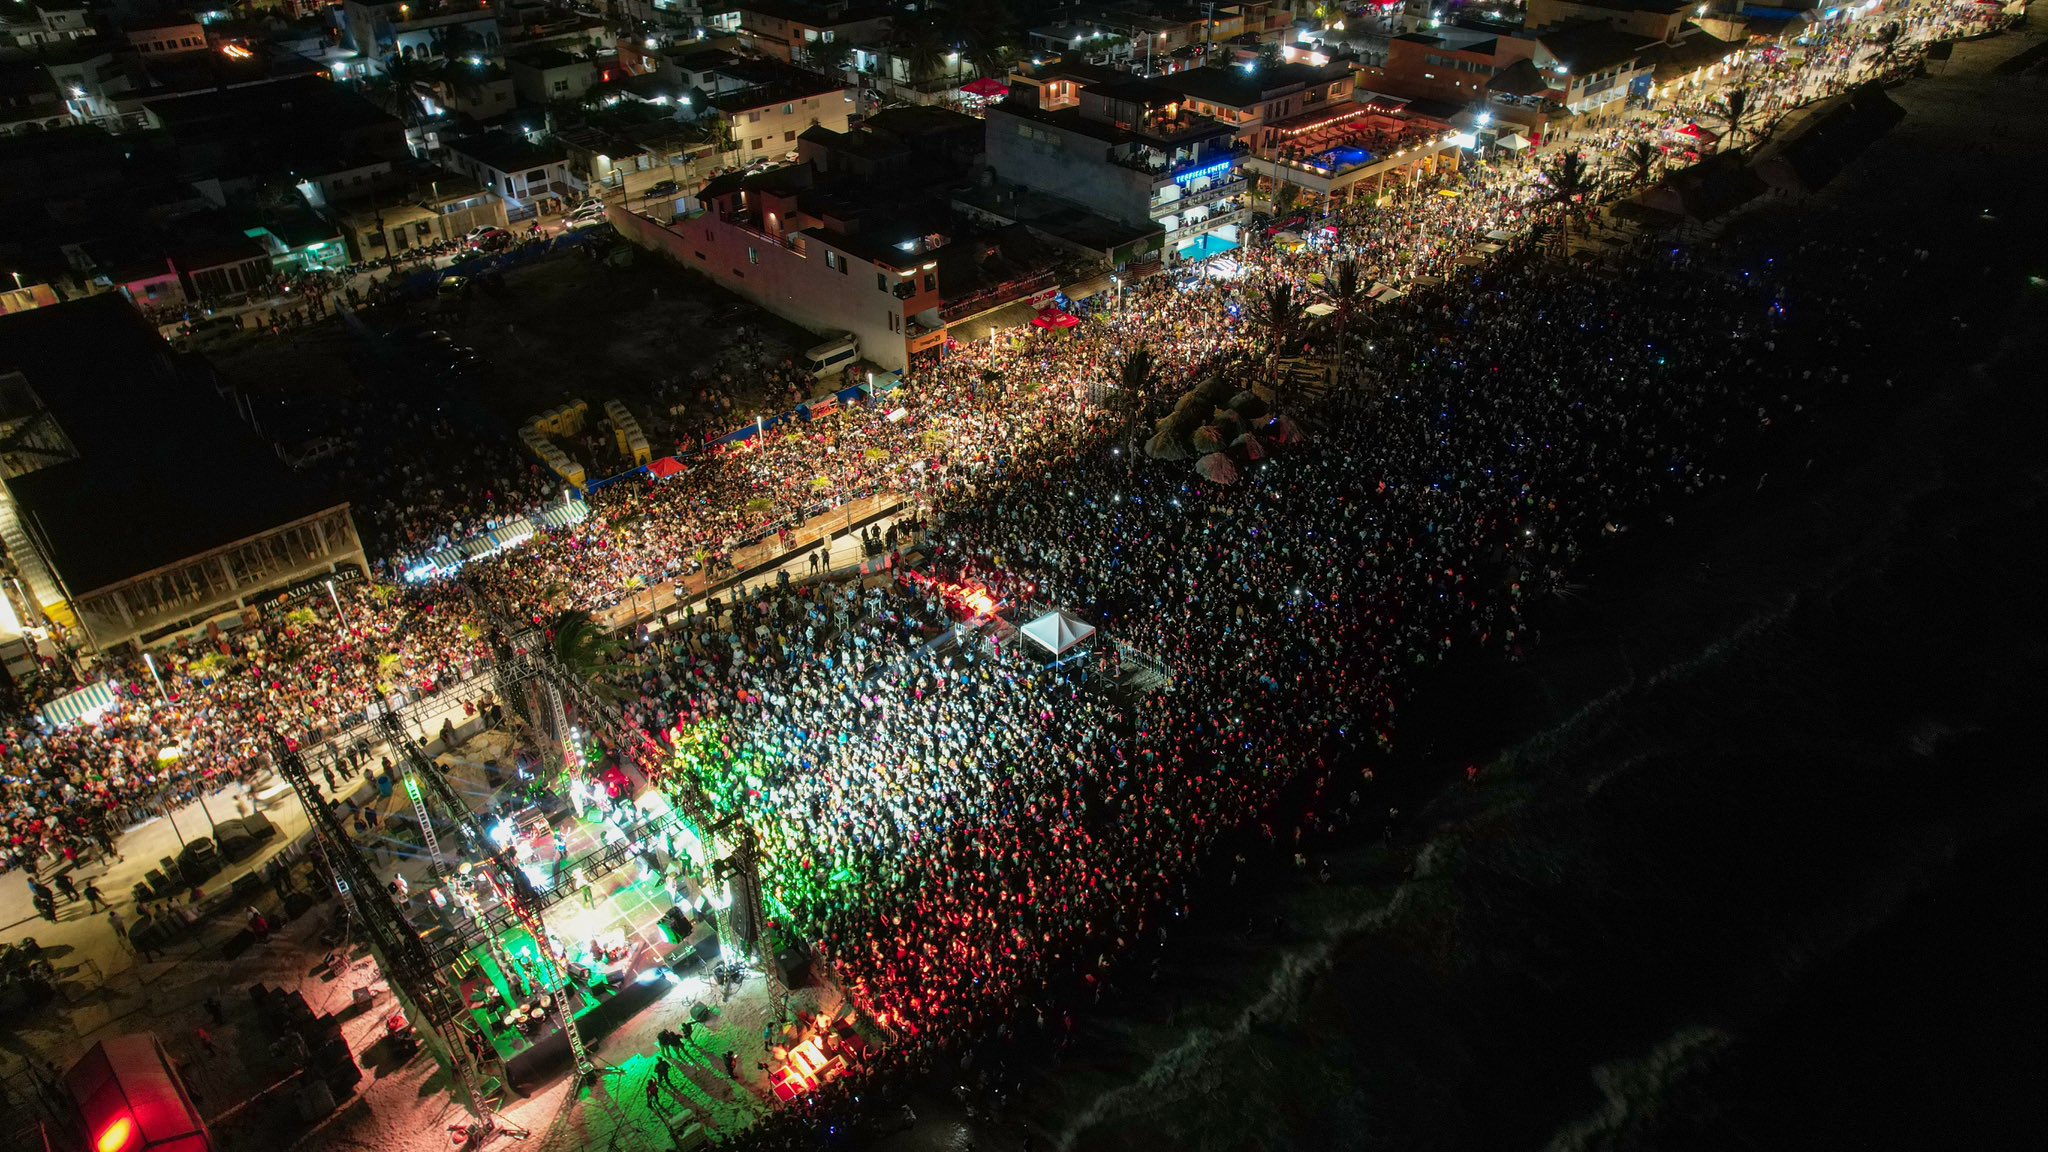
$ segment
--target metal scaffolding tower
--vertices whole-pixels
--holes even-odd
[[[581,750],[576,748],[567,709],[571,702],[580,716],[622,736],[631,728],[623,709],[574,675],[540,629],[513,629],[500,620],[495,635],[496,666],[502,693],[535,681],[544,698],[540,706],[554,728],[551,737],[542,740],[544,752],[552,753],[570,773],[581,766]],[[728,914],[720,935],[772,970],[774,957],[762,947],[766,923],[762,901],[759,844],[741,814],[721,814],[694,780],[665,781],[664,791],[703,841],[710,863],[723,860],[733,888],[733,914]]]
[[[365,929],[373,955],[413,1027],[424,1037],[432,1054],[450,1071],[457,1101],[474,1119],[465,1132],[467,1142],[475,1146],[496,1133],[523,1140],[528,1133],[496,1116],[492,1102],[498,1085],[495,1077],[486,1074],[470,1042],[472,1034],[460,1024],[466,1012],[459,990],[451,987],[373,869],[357,851],[345,828],[315,787],[299,752],[273,731],[274,761],[305,809],[334,874],[338,891],[348,898]]]
[[[554,955],[547,930],[539,914],[540,901],[526,877],[509,855],[491,839],[474,810],[463,800],[439,764],[427,755],[420,743],[407,733],[396,715],[387,713],[382,719],[387,741],[409,766],[408,785],[418,803],[417,781],[424,780],[448,815],[475,849],[487,856],[497,875],[488,877],[498,897],[534,941],[546,994],[550,997],[580,1075],[588,1075],[595,1069],[566,998],[567,976]]]

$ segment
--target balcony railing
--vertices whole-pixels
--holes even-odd
[[[1199,191],[1184,194],[1174,199],[1155,199],[1152,204],[1154,214],[1201,206],[1243,190],[1248,182],[1248,178],[1240,173],[1225,181],[1217,183]]]
[[[993,308],[1030,295],[1057,284],[1058,278],[1054,272],[1046,271],[979,290],[946,304],[940,311],[941,320],[951,323],[963,317]]]

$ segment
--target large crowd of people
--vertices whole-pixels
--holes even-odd
[[[1196,866],[1243,829],[1298,851],[1330,828],[1368,820],[1370,765],[1390,744],[1412,670],[1464,651],[1516,654],[1531,641],[1530,600],[1569,578],[1581,551],[1718,482],[1719,459],[1802,408],[1834,400],[1858,372],[1838,321],[1872,277],[1911,273],[1908,255],[1849,252],[1822,281],[1744,250],[1637,246],[1591,277],[1517,244],[1477,269],[1460,260],[1484,240],[1577,210],[1547,197],[1540,163],[1477,164],[1387,206],[1357,210],[1300,251],[1245,250],[1236,279],[1183,271],[1131,287],[1081,327],[960,347],[893,397],[693,456],[678,478],[606,489],[585,522],[421,587],[367,579],[157,654],[155,669],[117,663],[98,672],[121,683],[115,707],[90,724],[58,729],[10,716],[4,734],[5,864],[35,868],[110,848],[123,822],[169,800],[264,767],[268,731],[313,740],[379,699],[432,692],[472,676],[490,654],[492,621],[610,605],[635,589],[714,565],[735,546],[833,502],[889,490],[940,510],[922,583],[768,585],[714,613],[695,613],[609,670],[638,732],[612,740],[654,782],[744,813],[763,837],[768,895],[781,931],[817,946],[866,1011],[900,1036],[882,1062],[920,1068],[1034,1021],[1055,1043],[1074,1026],[1060,1006],[1102,991],[1113,958],[1164,937],[1187,906]],[[1311,351],[1333,333],[1313,328],[1276,349],[1257,319],[1260,294],[1282,281],[1310,294],[1352,260],[1365,280],[1417,285],[1349,321],[1347,354],[1308,441],[1241,456],[1232,486],[1129,450],[1132,416],[1100,395],[1126,353],[1144,345],[1159,365],[1144,416],[1158,416],[1190,387],[1225,397],[1257,381],[1274,354]],[[1054,604],[1104,628],[1092,657],[1050,668],[1017,641],[940,640],[963,612],[946,587],[980,589],[1009,604]],[[1139,695],[1114,689],[1125,646],[1168,668],[1165,686]],[[827,1089],[767,1132],[799,1134],[841,1102]]]
[[[1589,277],[1522,252],[1456,284],[1417,293],[1376,314],[1346,382],[1367,413],[1244,469],[1240,484],[1209,486],[1182,464],[1141,460],[1100,438],[1090,451],[1019,453],[976,499],[947,506],[924,578],[883,590],[835,584],[770,589],[664,635],[614,671],[644,730],[640,769],[669,790],[696,789],[718,808],[746,811],[766,845],[771,913],[826,956],[864,1009],[905,1035],[893,1061],[929,1066],[1034,1019],[1056,1045],[1072,1021],[1052,1007],[1101,993],[1112,958],[1160,939],[1187,910],[1195,866],[1246,827],[1297,853],[1333,829],[1373,821],[1372,767],[1391,745],[1411,672],[1463,652],[1517,655],[1530,640],[1529,603],[1573,574],[1581,552],[1720,482],[1715,460],[1782,426],[1797,407],[1838,401],[1852,381],[1839,321],[1849,299],[1906,262],[1862,254],[1832,291],[1745,263],[1751,254],[1635,250],[1615,278]],[[947,641],[943,629],[964,614],[946,588],[980,590],[1010,605],[1054,604],[1100,624],[1115,643],[1059,668],[1017,640]],[[1164,664],[1171,686],[1138,695],[1117,688],[1123,645]],[[830,1091],[786,1122],[795,1129],[834,1112]],[[1307,809],[1275,803],[1291,785],[1301,787]]]

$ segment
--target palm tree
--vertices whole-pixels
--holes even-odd
[[[1349,324],[1360,298],[1361,288],[1361,275],[1356,261],[1347,259],[1335,267],[1334,275],[1326,281],[1326,289],[1337,311],[1337,340],[1334,369],[1338,374],[1343,371]]]
[[[904,62],[908,81],[915,83],[929,78],[941,72],[948,50],[947,44],[935,27],[928,22],[920,21],[903,29],[903,38],[897,46],[897,54]]]
[[[1726,124],[1728,131],[1728,145],[1732,148],[1749,109],[1749,92],[1745,89],[1738,88],[1729,92],[1726,97]]]
[[[1876,69],[1882,75],[1897,50],[1902,30],[1901,25],[1895,21],[1882,27],[1873,38],[1874,43],[1882,46]]]
[[[1000,81],[1007,77],[1014,52],[1013,45],[1008,42],[1006,32],[991,25],[982,28],[968,38],[966,57],[980,75]]]
[[[1541,203],[1560,208],[1563,219],[1558,235],[1561,248],[1569,248],[1569,237],[1577,214],[1576,206],[1596,191],[1596,183],[1583,153],[1575,150],[1562,154],[1547,176],[1549,191],[1543,196]]]
[[[600,670],[615,657],[621,646],[618,640],[599,626],[588,612],[574,611],[563,613],[555,619],[552,626],[554,651],[563,668],[583,684],[595,686],[601,682]]]
[[[1119,361],[1116,386],[1119,392],[1118,404],[1124,424],[1136,421],[1148,397],[1157,385],[1157,365],[1153,354],[1148,347],[1141,346],[1126,353]]]
[[[1266,329],[1269,343],[1268,352],[1269,370],[1289,344],[1298,327],[1304,309],[1302,303],[1295,298],[1292,283],[1282,280],[1270,285],[1259,302],[1256,314],[1259,321]],[[1280,386],[1276,376],[1275,389],[1277,408]]]
[[[417,125],[429,119],[426,103],[418,90],[420,84],[429,78],[434,70],[419,57],[394,53],[385,59],[383,67],[384,80],[388,86],[386,101],[387,110],[407,125]]]
[[[820,40],[808,43],[803,50],[802,64],[831,78],[840,78],[850,62],[852,54],[852,43],[848,40],[836,38],[829,40]]]
[[[1641,185],[1652,183],[1662,165],[1663,153],[1654,143],[1646,140],[1637,140],[1628,145],[1619,153],[1618,158],[1628,174],[1630,183]]]

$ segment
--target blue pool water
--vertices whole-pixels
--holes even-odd
[[[1359,148],[1338,148],[1323,154],[1324,159],[1331,168],[1347,168],[1363,165],[1372,160],[1373,156],[1369,151]]]

